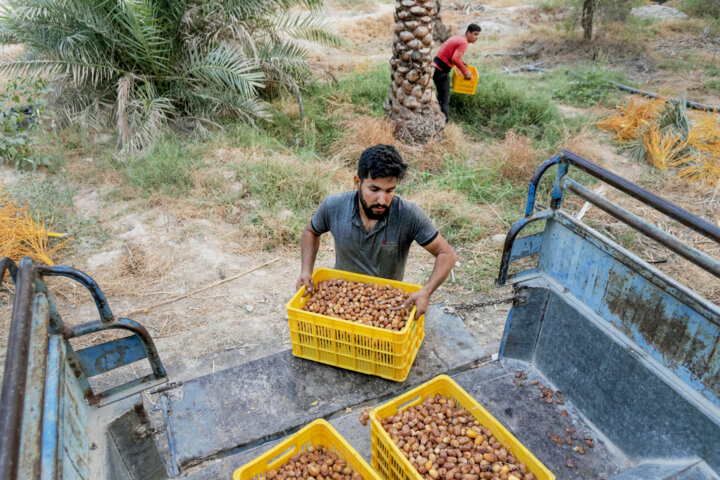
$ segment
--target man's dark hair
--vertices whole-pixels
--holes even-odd
[[[481,27],[478,25],[474,23],[470,23],[466,30],[466,34],[469,33],[475,32],[479,32],[481,31]]]
[[[393,177],[401,180],[404,178],[408,165],[404,163],[397,149],[393,145],[380,144],[367,148],[361,155],[358,166],[357,174],[361,181],[367,178],[375,179]]]

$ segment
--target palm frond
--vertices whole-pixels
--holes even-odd
[[[62,75],[67,75],[77,85],[88,83],[97,86],[110,80],[114,77],[127,73],[117,69],[115,65],[108,63],[97,63],[81,58],[76,58],[72,51],[60,51],[46,53],[42,58],[37,58],[31,52],[27,52],[17,59],[0,61],[0,72],[6,75],[28,75],[33,77],[42,76],[52,77]]]
[[[271,27],[273,32],[279,35],[284,34],[297,39],[303,39],[324,45],[333,46],[342,46],[348,44],[343,37],[328,31],[328,22],[322,18],[315,12],[309,12],[305,13],[286,13],[277,15]]]
[[[125,53],[131,57],[134,61],[151,67],[155,74],[159,76],[170,73],[171,40],[168,36],[169,32],[163,28],[159,12],[155,3],[150,0],[125,0],[117,2],[113,15],[113,21],[120,26],[124,46],[129,50]]]
[[[228,44],[220,44],[208,49],[202,46],[191,47],[188,53],[188,60],[182,74],[183,78],[194,84],[204,87],[209,86],[230,89],[233,93],[245,98],[254,97],[259,89],[263,88],[264,75],[257,67],[257,62],[246,57],[241,50]]]
[[[163,133],[169,121],[176,113],[173,99],[159,95],[153,83],[146,83],[135,89],[135,95],[129,102],[128,107],[129,113],[128,118],[133,134],[129,141],[123,145],[121,152],[127,154],[141,151],[152,143],[159,136]]]

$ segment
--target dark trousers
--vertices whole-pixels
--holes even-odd
[[[446,124],[449,120],[449,112],[450,90],[450,85],[449,72],[444,72],[436,68],[435,69],[433,79],[436,88],[438,101],[446,119]]]

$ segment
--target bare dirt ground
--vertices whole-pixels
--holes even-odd
[[[236,228],[218,217],[206,216],[200,218],[185,210],[181,202],[169,201],[153,205],[138,201],[122,201],[108,195],[116,181],[111,175],[91,182],[83,180],[81,160],[68,165],[77,192],[73,200],[78,215],[100,218],[110,237],[101,249],[89,255],[65,251],[56,259],[59,264],[71,265],[89,274],[101,285],[116,316],[130,315],[150,331],[173,381],[184,380],[291,348],[284,306],[294,292],[300,264],[299,248],[285,251],[263,252],[238,235]],[[550,45],[538,31],[553,27],[559,13],[544,13],[534,6],[498,0],[486,4],[479,2],[444,2],[443,20],[454,34],[472,20],[483,25],[483,34],[473,53],[476,57],[497,52],[530,51],[532,55],[506,58],[508,66],[548,57],[553,61],[574,57],[589,58],[593,52],[573,51],[569,45],[554,45],[551,50],[543,49]],[[389,60],[394,5],[367,0],[348,7],[331,1],[327,17],[333,26],[353,43],[338,49],[312,48],[312,61],[318,66],[337,75]],[[572,146],[574,150],[696,212],[718,222],[719,209],[713,193],[679,187],[668,190],[668,181],[647,179],[650,168],[619,155],[606,137],[595,134]],[[63,279],[48,280],[66,324],[72,325],[98,318],[88,294],[77,285]],[[507,306],[472,310],[463,316],[478,341],[490,344],[498,341],[503,330]],[[464,287],[461,267],[455,270],[455,283],[449,281],[432,296],[433,303],[450,305],[475,303],[488,297]],[[406,282],[423,283],[430,273],[434,259],[421,248],[414,245],[406,270]],[[10,317],[7,290],[0,293],[0,363],[3,363]],[[172,303],[143,311],[147,307],[272,262],[242,277]],[[334,261],[331,237],[324,236],[316,267],[332,267]],[[652,61],[630,55],[626,58],[631,70],[643,72],[653,69]],[[502,235],[483,244],[483,254],[499,257],[502,246]],[[13,183],[16,177],[10,168],[0,168],[0,185]],[[586,110],[563,105],[562,113],[571,118]],[[605,219],[592,209],[586,216],[601,223]],[[566,208],[578,212],[583,203],[570,201]],[[491,296],[500,297],[508,291],[490,291]],[[717,287],[711,287],[708,293],[718,295]],[[518,219],[524,206],[518,204]],[[133,374],[143,373],[131,367]],[[86,337],[83,342],[96,342]]]

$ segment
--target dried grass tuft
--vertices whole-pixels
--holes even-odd
[[[518,134],[513,130],[509,130],[506,134],[504,141],[491,146],[489,150],[489,154],[493,160],[499,165],[498,172],[502,178],[505,178],[516,184],[524,184],[532,175],[544,156],[543,152],[538,151],[534,148],[532,139]]]
[[[361,154],[366,148],[380,143],[394,145],[400,152],[405,162],[409,163],[411,168],[423,171],[438,171],[442,168],[446,155],[456,156],[462,152],[466,143],[460,127],[454,124],[447,124],[440,140],[432,140],[424,145],[407,145],[393,137],[394,126],[387,120],[366,115],[355,115],[350,119],[344,120],[341,124],[349,133],[335,142],[331,148],[333,155],[348,167],[354,168]]]

